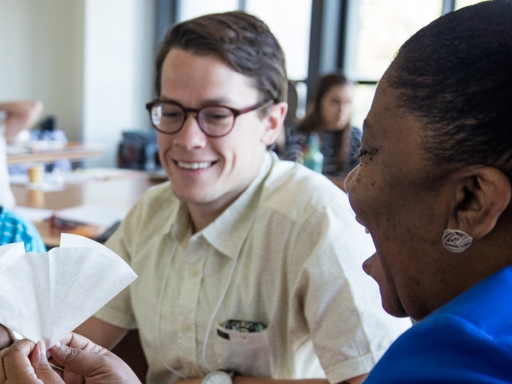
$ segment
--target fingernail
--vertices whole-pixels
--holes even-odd
[[[41,361],[47,361],[46,352],[46,346],[44,341],[42,340],[37,343],[38,345],[39,353],[39,357]]]
[[[53,346],[58,349],[62,349],[63,348],[62,343],[63,342],[59,341]]]

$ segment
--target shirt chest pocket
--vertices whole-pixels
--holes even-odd
[[[258,377],[271,377],[272,371],[272,352],[270,347],[268,330],[258,332],[246,333],[235,330],[226,329],[222,327],[218,326],[215,332],[215,350],[218,366],[223,369],[233,370],[243,375]]]

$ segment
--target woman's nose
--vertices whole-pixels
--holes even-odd
[[[359,165],[358,165],[349,173],[345,179],[344,183],[344,187],[346,192],[349,193],[349,190],[351,187],[354,176],[357,171],[359,167]]]

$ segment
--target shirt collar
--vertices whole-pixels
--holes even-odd
[[[172,200],[177,198],[175,197],[171,187],[170,182],[167,181],[168,193],[161,203],[171,205],[167,220],[162,226],[160,232],[162,236],[168,235],[171,231],[175,238],[179,238],[182,234],[187,232],[188,227],[190,224],[188,209],[185,204],[179,202],[179,200],[177,204],[172,204]]]
[[[172,224],[171,223],[172,230],[172,234],[178,243],[183,244],[184,240],[188,235],[192,225],[190,216],[188,208],[186,204],[180,201],[179,206],[177,211]]]
[[[255,219],[265,180],[269,173],[276,159],[275,155],[267,153],[259,174],[242,194],[213,222],[202,231],[202,234],[207,241],[220,252],[232,258],[239,254],[240,250]]]

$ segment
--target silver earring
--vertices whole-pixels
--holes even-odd
[[[459,230],[446,229],[443,234],[442,241],[443,245],[448,251],[456,253],[460,253],[464,251],[471,246],[474,237],[472,237],[463,231]]]

